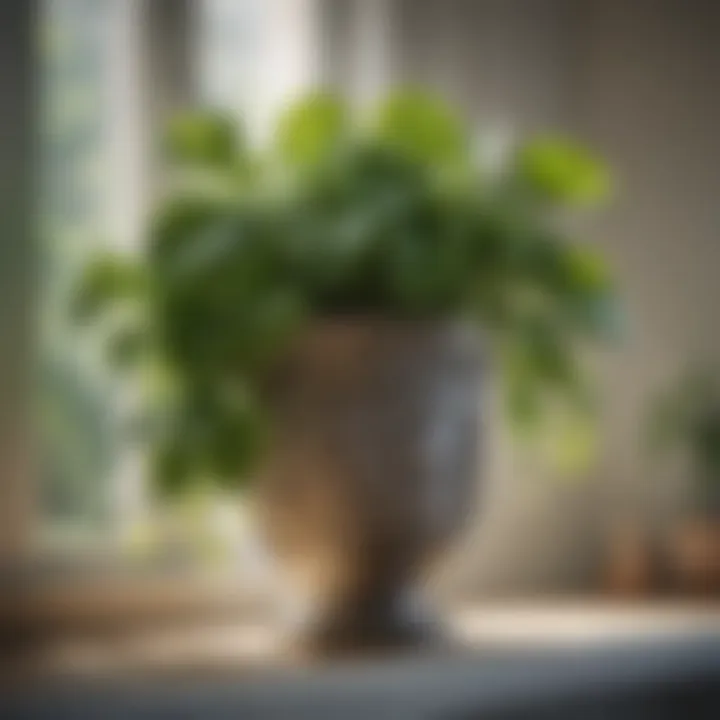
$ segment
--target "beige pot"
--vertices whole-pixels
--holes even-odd
[[[442,552],[471,510],[475,494],[478,435],[479,353],[475,333],[465,325],[439,322],[419,323],[372,319],[336,320],[317,325],[298,342],[275,378],[272,395],[276,431],[274,451],[259,486],[260,518],[271,546],[290,580],[296,597],[306,609],[302,630],[305,644],[322,651],[349,650],[420,643],[432,637],[434,624],[417,612],[413,586],[420,573]]]

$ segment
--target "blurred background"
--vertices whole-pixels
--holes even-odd
[[[720,5],[710,0],[46,0],[2,3],[2,132],[9,153],[3,163],[3,364],[0,553],[10,624],[17,628],[19,611],[48,632],[136,621],[140,617],[193,619],[250,613],[273,584],[242,500],[198,497],[168,515],[151,511],[139,458],[123,443],[116,416],[127,398],[69,325],[64,310],[69,284],[88,255],[100,246],[136,246],[141,238],[161,178],[154,138],[174,111],[196,105],[215,105],[245,118],[253,136],[261,140],[271,118],[287,99],[310,87],[329,86],[364,104],[398,83],[437,88],[501,149],[521,133],[558,130],[578,137],[608,159],[618,183],[612,203],[581,230],[606,253],[617,276],[629,326],[622,347],[597,359],[603,402],[596,463],[582,472],[553,478],[515,448],[499,413],[488,410],[480,510],[440,580],[442,597],[465,604],[496,597],[528,599],[542,607],[579,598],[586,604],[622,598],[651,607],[717,598],[720,546],[717,517],[697,508],[696,486],[685,464],[658,458],[644,440],[654,397],[671,390],[690,367],[720,376],[720,282],[720,135]]]

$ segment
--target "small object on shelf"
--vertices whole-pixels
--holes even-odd
[[[692,518],[680,523],[671,534],[668,551],[673,588],[682,594],[700,595],[717,594],[720,590],[720,523],[712,519]]]
[[[615,528],[610,534],[608,550],[603,575],[604,587],[612,596],[629,597],[646,596],[656,588],[656,566],[648,534],[635,524],[628,523]]]

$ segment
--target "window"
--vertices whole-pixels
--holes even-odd
[[[200,34],[198,46],[199,90],[204,102],[236,112],[248,126],[249,133],[256,141],[264,138],[276,110],[287,98],[318,81],[320,56],[319,20],[320,0],[199,0],[200,15],[199,20]]]
[[[42,454],[38,495],[42,522],[41,544],[50,547],[81,545],[104,532],[112,518],[110,477],[118,445],[107,401],[109,380],[90,367],[84,355],[78,352],[66,318],[69,288],[87,254],[106,232],[105,200],[110,158],[108,141],[110,58],[107,41],[113,0],[50,0],[44,4],[41,20],[41,107],[40,174],[41,301],[40,426]]]
[[[285,97],[312,82],[316,71],[314,0],[152,0],[45,0],[42,16],[42,134],[40,160],[43,279],[40,413],[42,458],[39,547],[42,554],[75,562],[81,557],[92,563],[100,555],[105,566],[109,557],[136,563],[203,564],[220,557],[235,562],[238,528],[231,519],[239,514],[204,498],[183,509],[178,517],[160,518],[150,512],[140,456],[126,444],[121,421],[127,392],[106,368],[94,347],[73,326],[68,313],[73,283],[87,258],[105,243],[131,248],[141,239],[153,185],[153,145],[160,118],[153,115],[173,108],[157,108],[156,96],[220,107],[243,117],[252,136],[261,137],[268,119]],[[189,25],[192,37],[178,48],[177,26],[165,13]],[[188,54],[179,65],[188,77],[178,77],[177,68],[167,75],[169,55]],[[174,83],[184,84],[184,92],[161,86]]]

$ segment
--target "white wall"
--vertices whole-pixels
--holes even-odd
[[[712,357],[720,361],[720,282],[720,92],[720,6],[711,0],[636,0],[632,2],[589,2],[580,27],[584,43],[578,50],[578,83],[574,116],[580,130],[593,140],[608,156],[619,178],[619,192],[611,212],[599,223],[595,233],[613,259],[625,293],[632,326],[631,339],[624,351],[609,363],[606,376],[609,390],[605,426],[608,444],[605,467],[608,476],[626,498],[644,484],[645,491],[666,506],[661,480],[638,453],[636,439],[641,410],[649,390],[668,379],[688,359]]]
[[[669,376],[688,357],[720,353],[720,282],[720,92],[720,4],[711,0],[388,0],[393,63],[386,82],[416,82],[437,85],[481,126],[492,129],[504,125],[522,132],[543,127],[575,131],[607,156],[618,175],[619,190],[614,204],[587,229],[606,250],[615,267],[626,301],[632,332],[627,344],[603,363],[606,404],[601,431],[603,452],[596,478],[573,486],[544,483],[516,467],[495,427],[483,484],[490,487],[480,520],[465,549],[462,562],[470,587],[533,588],[584,583],[601,549],[606,526],[618,520],[650,519],[679,506],[676,498],[667,498],[658,472],[650,467],[639,444],[648,391]]]

